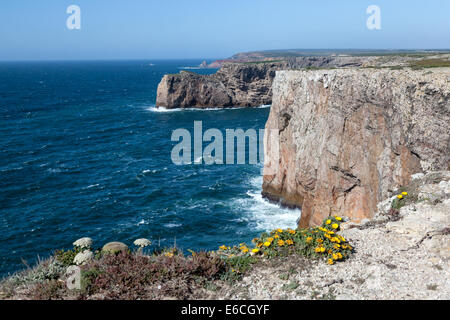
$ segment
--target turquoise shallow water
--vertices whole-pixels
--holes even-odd
[[[157,86],[163,74],[179,72],[180,68],[198,65],[201,61],[179,61],[44,62],[0,63],[0,276],[24,268],[23,259],[32,265],[38,256],[45,257],[57,248],[70,248],[73,241],[83,236],[93,237],[96,247],[114,239],[131,245],[135,238],[145,237],[151,239],[155,246],[171,246],[174,242],[183,249],[213,249],[222,243],[233,244],[248,241],[262,231],[278,227],[294,227],[300,211],[282,209],[261,199],[261,164],[219,165],[194,164],[179,166],[172,163],[170,155],[175,142],[171,141],[172,130],[184,127],[193,133],[194,121],[202,121],[204,130],[216,127],[224,133],[226,128],[263,129],[270,110],[266,108],[216,110],[184,110],[164,111],[154,107]],[[203,73],[209,73],[215,70],[194,70]]]

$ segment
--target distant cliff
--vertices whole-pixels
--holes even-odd
[[[331,214],[348,216],[357,220],[372,217],[376,210],[376,203],[389,196],[390,189],[409,183],[413,173],[434,170],[445,170],[449,168],[450,140],[449,68],[417,70],[408,69],[394,70],[383,68],[361,68],[357,69],[294,71],[277,71],[273,86],[273,101],[266,129],[279,129],[279,159],[270,159],[271,149],[275,147],[269,144],[265,151],[265,169],[262,195],[290,206],[302,207],[301,226],[316,225],[325,217]],[[279,163],[279,170],[274,174],[269,174],[266,168],[275,161]]]
[[[370,61],[374,57],[301,57],[274,61],[266,61],[243,63],[225,63],[217,73],[212,75],[201,75],[190,72],[183,71],[178,74],[165,75],[158,86],[156,103],[157,107],[176,108],[182,108],[193,107],[198,108],[215,107],[219,108],[228,107],[249,107],[270,104],[272,100],[272,82],[277,70],[313,67],[317,68],[359,66]]]

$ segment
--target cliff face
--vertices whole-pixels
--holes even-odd
[[[160,107],[173,108],[181,108],[194,107],[198,108],[215,107],[227,107],[258,106],[265,104],[270,104],[272,95],[271,87],[275,72],[281,68],[279,63],[249,64],[241,64],[227,63],[215,75],[200,75],[188,72],[184,72],[174,75],[165,75],[158,86],[156,106]]]
[[[358,220],[371,217],[377,211],[376,203],[390,195],[390,189],[408,183],[413,173],[431,170],[445,170],[449,167],[450,147],[450,125],[449,82],[450,68],[421,70],[353,69],[306,71],[278,71],[273,84],[273,102],[265,133],[272,129],[279,129],[279,168],[275,173],[268,171],[268,167],[278,161],[274,156],[274,145],[266,145],[263,190],[263,195],[274,200],[280,200],[284,205],[302,207],[300,227],[319,224],[323,218],[331,214],[344,215]]]
[[[212,75],[201,75],[190,72],[185,72],[164,76],[158,86],[156,103],[157,107],[174,108],[184,108],[193,107],[197,108],[216,107],[245,107],[258,106],[272,103],[272,84],[276,70],[311,67],[328,67],[359,66],[370,61],[373,57],[302,57],[300,58],[284,59],[283,61],[273,62],[268,61],[252,63],[225,63],[217,73]]]

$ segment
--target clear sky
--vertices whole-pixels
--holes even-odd
[[[0,60],[96,59],[219,58],[228,57],[237,52],[273,49],[317,49],[340,48],[381,49],[413,49],[450,48],[450,0],[275,0],[42,0],[0,0]],[[81,30],[70,30],[66,27],[67,7],[74,4],[81,8]],[[381,30],[369,30],[366,26],[367,15],[366,8],[370,5],[378,5],[381,10]]]

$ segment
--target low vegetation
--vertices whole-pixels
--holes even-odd
[[[244,243],[231,247],[223,245],[216,251],[207,252],[203,251],[199,252],[190,251],[191,255],[185,255],[175,247],[156,251],[146,255],[140,250],[133,251],[129,250],[113,254],[96,250],[93,259],[80,266],[80,286],[76,289],[69,290],[66,284],[68,277],[65,269],[74,264],[74,258],[81,250],[78,246],[71,250],[57,250],[51,259],[42,262],[35,268],[19,273],[0,282],[0,298],[49,299],[165,299],[169,298],[184,299],[200,298],[205,291],[227,283],[232,285],[236,281],[240,280],[243,275],[268,261],[297,256],[317,261],[321,259],[330,264],[345,260],[351,255],[353,248],[344,237],[338,234],[342,218],[336,216],[327,218],[320,227],[304,229],[277,229],[253,239],[251,246]],[[288,289],[294,288],[293,284]]]
[[[450,60],[446,59],[441,59],[435,58],[437,59],[426,59],[413,61],[409,66],[415,69],[428,68],[446,67],[450,67]]]

